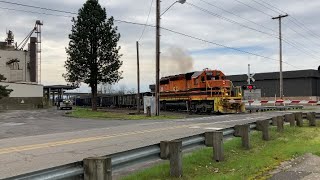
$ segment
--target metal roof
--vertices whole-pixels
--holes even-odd
[[[76,89],[78,88],[73,86],[67,85],[47,85],[49,86],[44,86],[44,89],[49,89],[50,88],[52,90],[58,89],[71,90]]]

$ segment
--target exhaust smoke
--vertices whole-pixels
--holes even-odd
[[[161,70],[161,77],[173,75],[190,72],[193,71],[193,65],[194,63],[192,58],[188,53],[188,52],[178,47],[172,47],[166,51],[161,58],[160,66]]]

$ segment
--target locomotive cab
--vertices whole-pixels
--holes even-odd
[[[231,81],[225,79],[225,75],[220,71],[216,70],[204,70],[206,71],[199,72],[195,72],[192,77],[193,86],[192,89],[202,91],[209,93],[208,95],[212,97],[215,96],[230,96],[231,94]]]

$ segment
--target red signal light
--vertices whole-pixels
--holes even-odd
[[[244,90],[251,90],[249,91],[254,90],[257,88],[255,85],[254,85],[243,85],[242,88]]]

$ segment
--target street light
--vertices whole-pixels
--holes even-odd
[[[160,15],[160,0],[157,0],[156,5],[156,85],[155,90],[156,112],[156,116],[159,116],[160,110],[160,76],[159,78],[160,70],[160,17],[165,13],[174,5],[177,3],[185,4],[186,0],[178,0],[176,1],[171,5],[162,13]]]
[[[169,9],[177,3],[183,4],[187,1],[185,0],[180,0],[176,1],[172,4],[162,13],[161,13],[160,17],[166,13]]]

